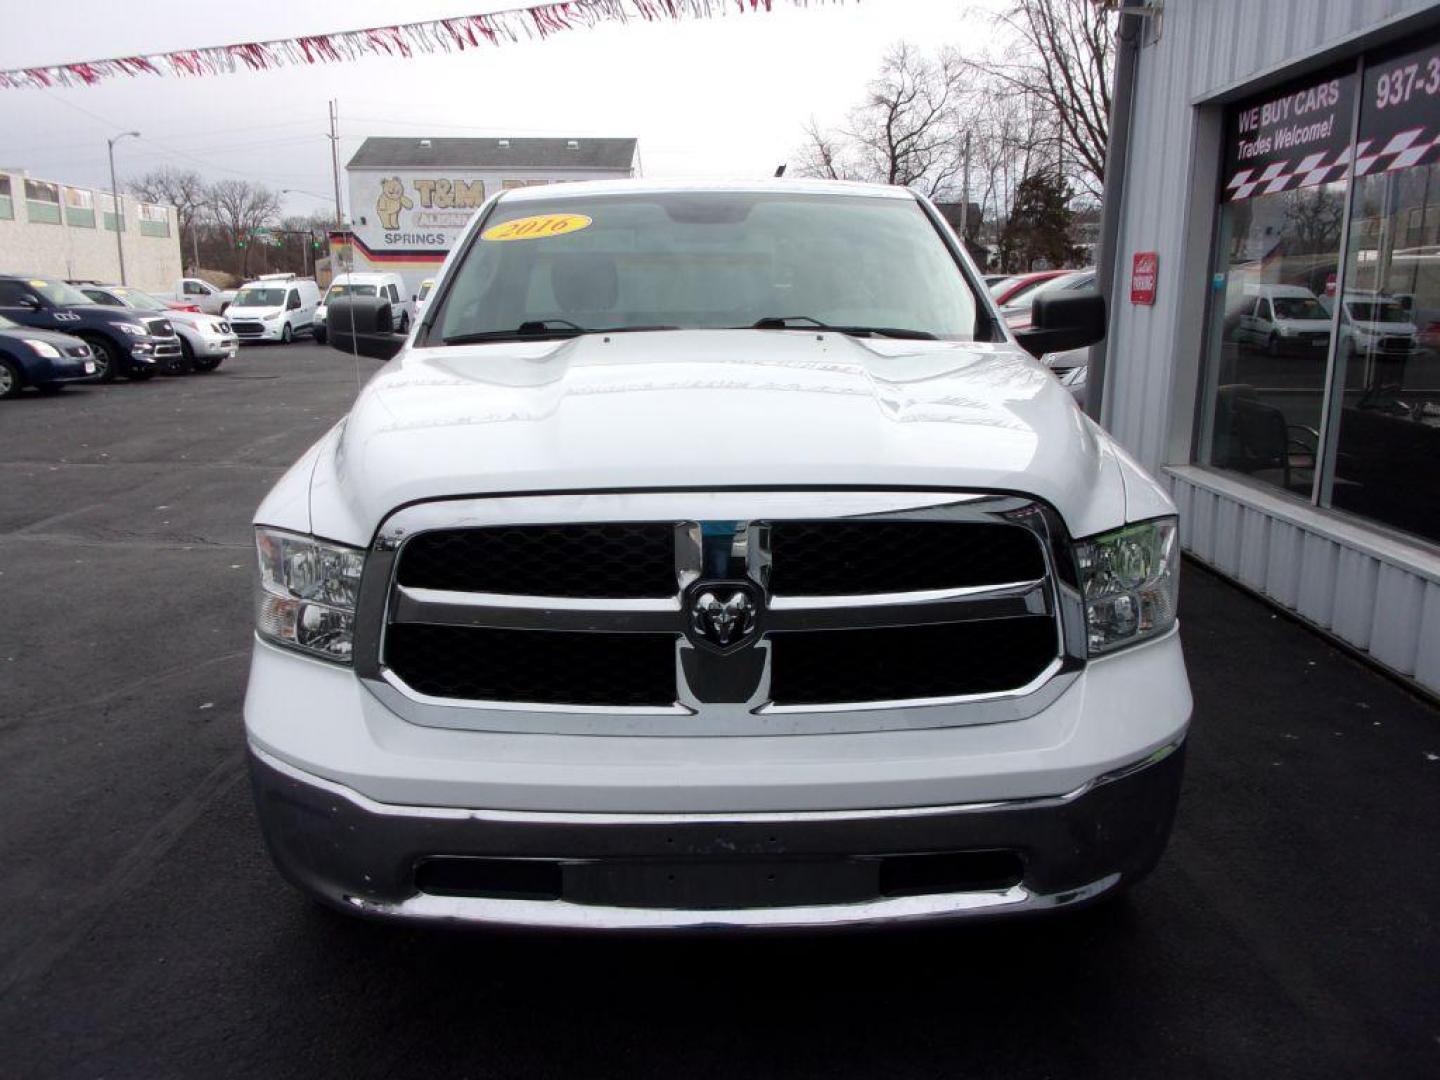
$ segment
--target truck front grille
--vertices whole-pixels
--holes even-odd
[[[167,319],[156,318],[145,320],[145,326],[151,336],[160,337],[167,337],[172,336],[174,332],[171,322]]]
[[[772,700],[779,705],[815,705],[958,697],[1001,692],[1023,686],[1039,677],[1057,656],[1056,621],[1043,615],[1000,620],[944,624],[935,626],[781,633],[773,635]]]
[[[1044,554],[1033,536],[1015,525],[974,523],[959,526],[943,521],[778,521],[771,526],[770,545],[773,563],[770,587],[779,595],[841,595],[888,593],[987,586],[1037,579],[1045,575]]]
[[[263,335],[264,327],[262,323],[257,321],[250,321],[238,320],[231,323],[233,331],[240,337],[255,337]]]
[[[675,702],[675,640],[673,635],[572,633],[408,624],[392,625],[387,636],[387,662],[406,683],[421,694],[454,699],[602,706],[665,706]]]
[[[723,733],[775,733],[778,714],[872,709],[894,727],[896,708],[1025,696],[1083,664],[1084,641],[1066,641],[1063,608],[1075,594],[1067,537],[1054,511],[1023,497],[813,493],[705,494],[567,495],[560,511],[543,496],[417,505],[391,516],[365,574],[360,612],[381,624],[357,635],[356,667],[391,706],[422,723],[529,731],[513,717],[538,711],[587,719],[553,729],[605,734],[644,731],[645,714],[664,714],[685,733],[708,733],[707,716],[725,716]],[[636,507],[654,512],[643,519],[533,521]],[[882,508],[899,502],[903,512],[855,513],[873,502]],[[814,510],[834,504],[843,512],[827,520]],[[738,517],[697,517],[699,508]],[[953,709],[944,723],[967,722]]]
[[[405,545],[396,580],[403,586],[442,590],[581,598],[608,597],[664,597],[676,593],[675,524],[659,522],[614,522],[436,530],[419,535]]]

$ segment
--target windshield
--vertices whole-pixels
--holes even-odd
[[[169,311],[166,305],[148,293],[126,288],[116,288],[107,291],[122,301],[125,305],[139,310],[160,311]]]
[[[364,284],[338,284],[332,286],[329,290],[326,297],[327,302],[345,295],[372,297],[376,296],[376,286]]]
[[[1347,302],[1347,308],[1352,319],[1361,322],[1388,323],[1404,323],[1409,321],[1409,317],[1405,309],[1398,303],[1386,300],[1376,301],[1355,301]]]
[[[93,304],[92,300],[77,289],[63,282],[34,279],[30,279],[28,283],[51,303],[59,306],[82,305]]]
[[[432,328],[432,344],[480,335],[505,335],[523,327],[571,333],[602,329],[748,328],[763,320],[773,328],[887,328],[955,340],[974,339],[978,304],[948,249],[918,203],[910,199],[780,193],[686,192],[499,202],[478,238],[462,254]]]
[[[237,307],[278,307],[284,305],[286,292],[285,288],[243,288],[237,294],[232,303]]]
[[[1329,318],[1324,308],[1314,297],[1285,297],[1277,296],[1272,298],[1272,306],[1276,318],[1302,320],[1324,320]]]
[[[997,298],[1013,285],[1015,279],[1012,277],[1002,277],[990,282],[987,287],[988,291],[993,298]]]
[[[1028,282],[1019,287],[1014,293],[1007,297],[1004,303],[1007,308],[1015,306],[1022,300],[1028,300],[1033,293],[1042,286],[1055,279],[1050,277],[1043,277]]]

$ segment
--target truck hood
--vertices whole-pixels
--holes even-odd
[[[1052,375],[1013,345],[862,339],[814,331],[692,330],[585,336],[564,340],[406,350],[376,375],[360,394],[350,415],[316,450],[308,503],[315,534],[364,545],[392,509],[419,500],[485,494],[606,489],[828,486],[1020,491],[1041,497],[1059,509],[1075,536],[1123,524],[1126,490],[1110,439],[1084,416]]]

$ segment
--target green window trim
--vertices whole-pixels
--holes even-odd
[[[61,224],[61,209],[58,203],[43,202],[27,199],[27,219],[32,223]]]
[[[107,211],[103,213],[103,228],[109,231],[119,231],[117,228],[117,215],[111,211]]]
[[[0,219],[13,220],[14,216],[14,206],[12,197],[8,195],[4,195],[0,197]]]
[[[149,221],[142,219],[140,223],[140,235],[157,238],[168,238],[170,233],[167,221]]]
[[[94,229],[96,224],[95,210],[91,209],[65,207],[65,221],[68,226]]]

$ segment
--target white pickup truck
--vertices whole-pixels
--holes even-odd
[[[293,883],[339,909],[380,918],[603,929],[815,927],[1047,911],[1113,896],[1148,872],[1164,849],[1176,804],[1192,702],[1175,619],[1179,568],[1175,510],[1165,491],[1079,409],[1034,355],[1077,347],[1104,334],[1104,300],[1090,292],[1041,297],[1026,332],[1008,331],[966,255],[933,206],[905,189],[802,181],[678,186],[634,181],[521,188],[490,199],[447,259],[423,320],[402,340],[384,299],[340,297],[328,311],[332,346],[392,360],[367,384],[351,411],[284,476],[257,510],[256,636],[244,717],[259,821],[276,864]]]
[[[236,295],[236,290],[223,290],[205,280],[198,278],[183,278],[176,282],[172,290],[164,299],[198,306],[203,313],[218,315],[224,313]]]

